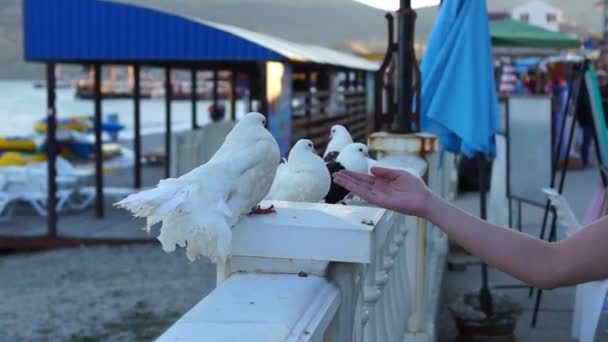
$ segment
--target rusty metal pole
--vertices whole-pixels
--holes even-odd
[[[397,116],[398,130],[403,133],[410,133],[412,130],[411,124],[412,110],[412,87],[414,60],[411,51],[414,38],[413,36],[416,13],[411,9],[411,0],[401,0],[400,5],[398,21],[398,63],[397,100]]]

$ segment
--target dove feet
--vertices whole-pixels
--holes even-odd
[[[247,215],[259,215],[276,214],[276,209],[275,211],[274,205],[271,205],[267,208],[263,208],[259,205],[258,205],[252,209],[252,211]]]

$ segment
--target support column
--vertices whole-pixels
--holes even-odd
[[[46,142],[47,156],[47,192],[48,199],[47,234],[50,237],[57,237],[57,216],[56,205],[57,201],[56,196],[57,185],[56,180],[56,157],[57,153],[56,132],[56,106],[55,102],[56,98],[55,88],[56,86],[55,67],[55,63],[47,63],[46,69],[47,87],[47,138]]]
[[[234,70],[231,71],[230,86],[230,108],[231,106],[230,114],[230,118],[233,122],[236,121],[236,105],[237,95],[236,90],[237,72]]]
[[[212,104],[215,112],[216,111],[218,110],[219,101],[218,86],[219,81],[218,72],[219,72],[217,68],[213,68],[213,78],[212,99]]]
[[[398,115],[397,119],[399,130],[406,134],[412,131],[411,125],[412,107],[412,81],[413,77],[412,73],[414,62],[411,51],[414,37],[413,37],[416,14],[411,7],[411,0],[400,0],[400,6],[398,24],[398,70],[397,93],[397,109]]]
[[[141,168],[141,153],[140,110],[141,87],[140,80],[140,65],[133,65],[133,76],[134,80],[133,87],[134,113],[134,187],[138,189],[141,188],[142,169]]]
[[[266,116],[268,111],[267,85],[266,62],[261,62],[259,65],[259,74],[258,87],[260,88],[259,95],[260,104],[258,110],[258,111]],[[268,126],[269,120],[266,120]]]
[[[166,66],[165,71],[165,157],[165,177],[168,178],[170,177],[171,148],[171,138],[172,124],[171,105],[172,93],[171,72],[171,68]]]
[[[103,177],[103,173],[102,134],[101,126],[102,126],[101,80],[102,74],[101,64],[94,64],[94,124],[95,146],[95,169],[96,207],[96,214],[97,218],[102,218],[104,214]]]
[[[197,118],[197,102],[198,98],[197,89],[197,71],[194,67],[191,70],[191,124],[192,130],[194,130],[198,129]]]

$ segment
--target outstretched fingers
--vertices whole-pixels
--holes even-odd
[[[381,167],[372,167],[370,171],[374,176],[390,181],[396,180],[398,178],[402,175],[402,172],[397,170]]]
[[[373,181],[375,177],[371,175],[347,170],[342,170],[334,174],[334,176],[340,175],[343,176],[347,176],[358,181],[362,182],[366,182],[373,183]]]
[[[376,194],[373,190],[373,181],[360,181],[349,174],[343,173],[339,173],[335,175],[334,181],[339,185],[354,193],[364,199],[371,202],[376,200]]]
[[[348,180],[353,183],[365,188],[370,188],[374,183],[373,177],[366,175],[349,171],[341,171],[334,174],[333,176],[336,183],[340,184],[340,181],[344,180]]]

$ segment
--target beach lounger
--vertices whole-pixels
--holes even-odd
[[[0,169],[0,175],[3,179],[3,193],[10,197],[11,202],[24,202],[31,206],[40,216],[47,216],[48,212],[47,207],[48,198],[46,170],[41,168],[33,167],[12,167]],[[76,189],[76,179],[72,177],[67,177],[61,176],[57,177],[58,189],[56,193],[57,202],[56,209],[59,212],[63,211]]]
[[[17,201],[17,198],[11,195],[1,192],[0,193],[0,222],[5,222],[9,221],[12,217],[13,212],[14,208],[14,203],[18,202]]]

